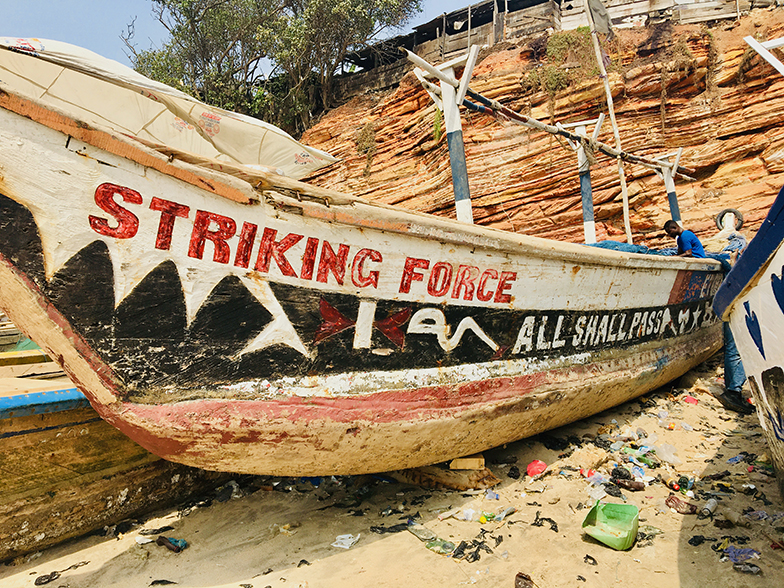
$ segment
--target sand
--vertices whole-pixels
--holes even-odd
[[[780,586],[784,577],[784,550],[772,549],[773,540],[784,537],[784,506],[775,481],[764,464],[766,447],[756,414],[744,416],[725,410],[709,393],[720,390],[720,355],[681,379],[686,389],[671,385],[643,398],[549,433],[554,439],[578,441],[570,448],[558,449],[543,435],[483,453],[489,468],[502,481],[493,489],[500,498],[488,498],[485,492],[430,490],[389,480],[386,475],[322,479],[318,488],[309,480],[238,476],[234,484],[206,497],[204,502],[167,511],[102,536],[87,536],[0,567],[0,587],[9,588],[34,586],[35,579],[56,571],[61,575],[44,586],[76,588],[137,587],[169,584],[183,587],[332,588],[351,586],[396,587],[434,587],[470,585],[513,588],[517,572],[528,574],[539,588],[567,586],[703,587]],[[698,477],[729,469],[728,488],[711,481],[697,481],[693,490],[721,491],[715,520],[677,513],[663,505],[671,490],[656,481],[640,492],[623,491],[626,503],[639,507],[640,526],[651,525],[661,532],[625,551],[616,551],[587,536],[580,527],[589,509],[591,484],[577,471],[607,459],[597,470],[607,476],[621,453],[598,448],[591,440],[598,434],[620,435],[641,429],[676,448],[677,465],[645,470],[650,475]],[[380,533],[372,531],[406,523],[411,517],[441,538],[457,544],[482,539],[478,560],[471,562],[433,553],[412,532]],[[727,535],[735,546],[755,549],[761,555],[750,561],[761,569],[759,576],[739,573],[713,549]],[[186,540],[190,546],[178,554],[154,543],[138,545],[141,530],[153,530],[166,525],[173,527],[162,535]],[[451,509],[498,512],[512,506],[517,511],[500,523],[438,518]],[[749,509],[766,512],[769,520],[754,520],[740,514],[744,526],[722,529],[714,523]],[[526,467],[535,458],[549,465],[544,475],[535,480],[525,475]],[[360,536],[349,549],[331,546],[339,535]],[[727,462],[743,452],[758,456],[739,463]],[[678,493],[679,498],[703,506],[705,494],[692,499]],[[700,534],[709,539],[700,545],[689,545],[689,539]],[[537,514],[556,523],[557,530],[547,521],[536,527]],[[509,476],[515,466],[522,472],[519,480]],[[624,503],[623,499],[607,496],[605,502]],[[683,401],[688,395],[698,400],[696,405]],[[660,424],[660,410],[669,413]]]

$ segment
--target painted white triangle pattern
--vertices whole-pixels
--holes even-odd
[[[247,276],[242,276],[241,281],[248,289],[264,306],[273,316],[273,321],[239,353],[239,356],[277,344],[285,344],[300,352],[305,356],[312,359],[315,354],[306,348],[268,284],[264,281]]]
[[[241,356],[279,343],[291,347],[306,357],[313,358],[313,352],[309,351],[292,325],[268,284],[244,269],[228,265],[217,265],[208,258],[211,252],[205,253],[205,259],[199,260],[183,256],[179,259],[169,253],[152,248],[143,249],[140,242],[134,239],[121,240],[104,237],[89,229],[79,231],[63,230],[63,223],[56,223],[50,212],[52,208],[36,208],[32,211],[42,239],[46,277],[49,281],[76,253],[98,239],[106,244],[114,271],[115,307],[119,305],[148,274],[162,263],[169,260],[175,263],[183,289],[187,313],[187,321],[189,326],[203,304],[218,283],[228,275],[238,275],[243,284],[271,314],[274,319],[238,354]]]

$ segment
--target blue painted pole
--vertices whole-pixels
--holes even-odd
[[[680,225],[682,225],[682,221],[673,176],[672,169],[664,167],[662,171],[664,181],[668,199],[671,219]]]
[[[450,159],[451,172],[457,219],[462,222],[473,223],[473,218],[462,129],[460,117],[459,107],[456,101],[457,97],[457,88],[442,80],[440,85],[442,94],[441,95],[444,111],[444,116]],[[444,73],[452,78],[454,72],[450,69]]]
[[[679,148],[675,154],[675,158],[672,164],[668,163],[671,155],[666,156],[657,160],[663,164],[659,170],[655,172],[663,179],[668,200],[671,219],[682,226],[682,220],[677,197],[674,179],[674,175],[679,166],[679,162],[682,154],[683,149]]]
[[[584,232],[584,243],[589,244],[596,243],[595,221],[590,174],[590,163],[586,154],[584,146],[581,143],[576,149],[578,160],[578,168],[582,205]],[[578,126],[575,131],[581,136],[585,136],[586,132],[586,126]]]

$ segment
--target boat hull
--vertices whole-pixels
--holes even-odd
[[[784,189],[782,189],[758,232],[727,277],[716,297],[715,309],[730,325],[751,389],[754,402],[776,472],[780,490],[784,493],[784,342],[781,337],[784,332],[784,251]]]
[[[157,456],[202,468],[261,474],[343,474],[385,471],[434,463],[489,448],[577,420],[638,396],[684,373],[719,349],[722,340],[709,304],[721,278],[718,263],[622,253],[516,235],[376,205],[265,175],[254,179],[204,171],[128,140],[50,113],[33,103],[0,98],[0,150],[4,174],[0,187],[0,304],[12,319],[58,360],[102,417]]]
[[[99,417],[80,392],[61,383],[17,378],[0,378],[0,470],[3,474],[0,486],[0,561],[5,561],[58,543],[185,500],[197,493],[214,487],[222,481],[222,474],[202,471],[162,460],[142,448]]]

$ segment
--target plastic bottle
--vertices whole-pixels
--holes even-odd
[[[485,523],[489,521],[491,521],[495,519],[495,513],[490,513],[482,511],[480,515],[479,520],[479,522],[484,524]]]
[[[669,478],[665,481],[665,485],[673,490],[678,491],[680,490],[680,486],[675,478]]]
[[[438,538],[433,540],[426,543],[426,548],[432,551],[443,555],[447,555],[453,552],[456,547],[454,543]]]
[[[748,520],[740,514],[735,511],[727,509],[722,511],[724,515],[724,517],[735,525],[741,527],[749,527],[750,525]]]
[[[706,503],[701,510],[701,516],[706,517],[713,515],[717,507],[718,503],[715,498],[710,498]]]
[[[633,491],[639,491],[645,489],[645,483],[641,481],[633,480],[620,479],[616,479],[615,484],[621,488]]]

